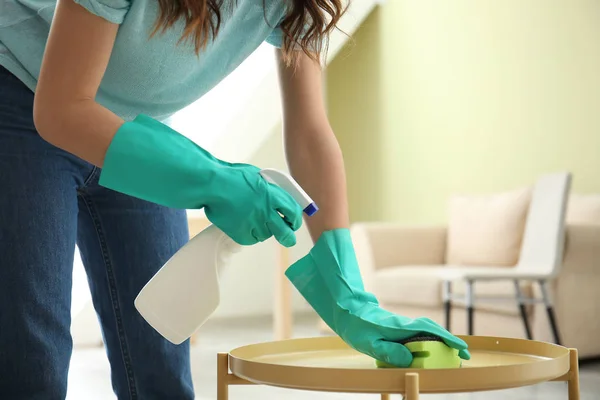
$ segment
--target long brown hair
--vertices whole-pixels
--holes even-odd
[[[298,54],[294,49],[298,47],[313,60],[320,62],[324,45],[327,49],[329,35],[345,11],[341,0],[281,0],[289,3],[288,13],[280,26],[283,33],[283,40],[282,49],[285,60],[288,65],[294,62]],[[225,1],[238,1],[236,0],[158,0],[159,6],[159,13],[152,36],[159,31],[164,31],[172,26],[180,19],[184,20],[185,26],[181,40],[192,40],[197,54],[205,47],[210,39],[216,37],[219,31],[222,19],[221,12]]]

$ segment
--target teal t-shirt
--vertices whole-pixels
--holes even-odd
[[[184,27],[181,21],[163,34],[159,33],[150,38],[158,12],[158,0],[74,0],[94,14],[114,23],[120,24],[113,51],[96,99],[101,104],[126,120],[130,120],[142,113],[159,120],[163,120],[200,98],[230,73],[265,41],[277,47],[281,47],[282,36],[278,25],[286,14],[286,0],[263,0],[244,0],[237,0],[237,6],[223,8],[221,29],[218,36],[197,56],[191,41],[179,41]],[[56,5],[56,0],[0,0],[0,64],[22,80],[31,90],[35,91],[45,45]]]

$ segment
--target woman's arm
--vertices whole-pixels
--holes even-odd
[[[102,166],[105,154],[113,137],[124,121],[112,112],[95,102],[95,97],[110,57],[117,31],[118,25],[94,15],[71,0],[62,0],[58,3],[48,39],[34,101],[34,121],[39,134],[47,141],[97,166]]]
[[[313,198],[321,210],[306,221],[312,240],[316,241],[323,231],[349,227],[345,171],[341,149],[330,125],[326,113],[322,93],[321,70],[318,64],[302,54],[296,67],[286,67],[281,56],[281,50],[276,50],[283,108],[285,149],[291,174],[297,181]]]

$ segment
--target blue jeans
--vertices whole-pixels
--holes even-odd
[[[37,133],[33,123],[33,93],[8,71],[0,66],[0,399],[55,400],[66,398],[67,376],[72,348],[72,339],[70,335],[72,274],[75,248],[77,243],[85,267],[95,309],[99,319],[110,365],[113,388],[119,399],[193,399],[189,342],[176,346],[165,340],[148,325],[134,308],[134,299],[144,285],[155,273],[189,238],[185,210],[170,209],[115,192],[98,185],[99,169],[80,159],[47,143]]]

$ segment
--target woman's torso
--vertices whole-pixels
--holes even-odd
[[[97,101],[125,119],[131,119],[141,113],[163,120],[201,97],[232,71],[259,46],[266,40],[278,47],[280,40],[277,25],[285,15],[284,0],[266,0],[264,9],[262,0],[238,0],[232,10],[224,7],[222,24],[217,38],[196,56],[192,41],[180,42],[183,24],[179,23],[165,33],[150,37],[157,16],[158,4],[156,0],[75,0],[80,4],[96,14],[120,24],[113,51],[103,80],[98,93]],[[0,63],[23,81],[34,91],[48,33],[57,0],[2,0],[0,7]]]

